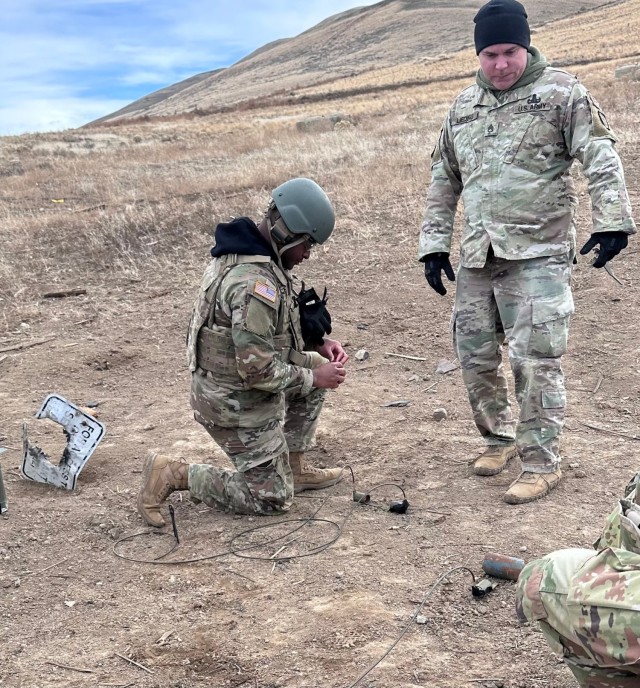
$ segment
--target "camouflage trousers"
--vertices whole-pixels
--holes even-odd
[[[235,467],[236,471],[221,468],[208,464],[191,464],[189,468],[188,484],[192,499],[203,502],[211,507],[238,513],[265,515],[287,511],[292,504],[294,492],[293,476],[289,464],[289,452],[300,452],[310,448],[315,443],[315,432],[325,396],[325,390],[313,388],[308,395],[302,396],[298,387],[285,392],[286,412],[284,424],[276,418],[263,425],[251,428],[243,427],[228,428],[215,424],[204,403],[194,408],[194,417],[201,423],[216,442],[225,452]]]
[[[631,594],[625,598],[624,588],[617,589],[606,575],[598,578],[588,566],[586,574],[580,579],[582,567],[599,556],[594,550],[569,549],[558,551],[527,565],[519,576],[517,587],[517,612],[522,621],[537,622],[550,646],[562,657],[582,688],[637,688],[640,684],[640,607]],[[594,604],[589,598],[589,586],[605,586],[611,593],[595,593],[600,602]],[[640,567],[637,574],[640,578]]]
[[[571,256],[565,255],[523,260],[506,260],[495,257],[491,252],[483,269],[459,268],[453,319],[453,340],[477,428],[489,445],[510,444],[515,442],[525,470],[540,473],[552,472],[559,467],[559,440],[563,425],[566,398],[561,359],[566,350],[570,315],[573,311],[573,301],[570,288]],[[512,417],[507,382],[503,367],[502,344],[507,341],[509,360],[514,375],[516,396],[520,407],[519,421],[516,426]]]

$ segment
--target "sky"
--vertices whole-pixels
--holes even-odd
[[[0,22],[0,136],[42,131],[57,131],[76,127],[113,112],[147,94],[199,73],[228,66],[270,41],[294,36],[332,15],[351,8],[373,4],[379,0],[0,0],[2,15]]]

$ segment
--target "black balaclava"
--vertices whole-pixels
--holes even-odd
[[[516,0],[492,0],[481,7],[474,18],[475,25],[474,36],[476,55],[491,45],[504,44],[517,44],[529,50],[530,44],[530,30],[527,19],[528,15],[523,5]]]

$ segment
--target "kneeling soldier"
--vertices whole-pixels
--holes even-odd
[[[547,642],[561,655],[582,688],[637,688],[640,684],[640,472],[628,485],[625,495],[608,518],[602,535],[596,545],[596,550],[576,549],[559,550],[528,564],[519,576],[517,594],[517,612],[522,621],[538,622]]]
[[[324,336],[332,331],[325,299],[308,290],[296,296],[289,271],[309,257],[312,246],[326,242],[335,227],[334,209],[324,190],[311,180],[297,177],[277,187],[262,221],[257,225],[245,216],[216,226],[213,259],[206,269],[194,307],[187,340],[187,357],[192,374],[191,403],[195,416],[232,461],[236,471],[205,464],[193,464],[161,454],[150,456],[145,463],[143,486],[138,498],[138,511],[150,525],[160,527],[166,523],[160,513],[161,505],[174,490],[189,490],[192,498],[214,508],[249,514],[270,514],[288,511],[295,491],[324,488],[335,484],[342,478],[342,469],[320,469],[307,464],[303,453],[314,444],[314,436],[326,389],[335,389],[345,380],[345,364],[348,357],[340,343]]]

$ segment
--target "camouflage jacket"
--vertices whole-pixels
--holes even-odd
[[[577,78],[559,69],[546,67],[536,80],[496,96],[493,92],[476,84],[467,88],[455,100],[446,118],[432,157],[432,176],[421,233],[418,259],[432,252],[450,252],[456,207],[461,196],[464,208],[464,226],[461,239],[461,265],[470,268],[483,267],[490,243],[496,256],[506,259],[524,259],[568,253],[575,245],[574,213],[577,207],[577,198],[570,172],[574,159],[578,159],[588,180],[593,212],[593,231],[622,231],[632,234],[635,230],[621,163],[614,146],[615,138],[602,111]]]
[[[253,427],[283,416],[284,406],[283,391],[297,386],[302,394],[307,394],[313,387],[313,375],[310,369],[314,363],[315,352],[302,352],[303,346],[299,323],[299,313],[289,275],[283,271],[267,256],[246,256],[228,254],[213,259],[206,269],[194,306],[187,338],[187,356],[190,372],[199,372],[205,379],[205,393],[218,423],[223,426]]]
[[[531,563],[522,573],[524,593],[518,613],[523,620],[546,619],[545,604],[561,605],[561,612],[555,615],[555,624],[562,623],[564,627],[563,635],[571,650],[583,664],[624,669],[640,676],[640,527],[640,505],[636,498],[640,477],[638,473],[627,489],[625,495],[608,518],[601,536],[595,546],[596,552],[590,557],[587,550],[567,550],[570,556],[559,558],[553,554]],[[562,654],[563,648],[559,643],[554,649]],[[540,592],[546,595],[544,605],[540,599]],[[566,571],[558,570],[564,566]]]

